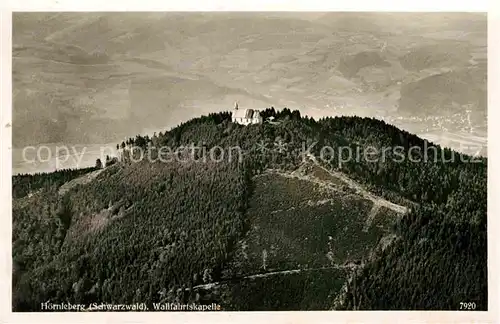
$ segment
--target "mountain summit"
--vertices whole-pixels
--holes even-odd
[[[84,304],[101,303],[126,304],[143,303],[151,310],[163,303],[217,304],[223,310],[434,309],[458,309],[463,301],[473,301],[481,311],[487,309],[486,181],[487,159],[468,156],[438,146],[377,119],[354,117],[313,119],[287,109],[279,111],[273,108],[260,111],[263,123],[244,126],[231,121],[231,113],[216,113],[190,120],[170,130],[152,136],[137,136],[122,143],[123,154],[120,160],[101,169],[69,170],[46,174],[14,176],[13,226],[13,309],[17,311],[37,311],[43,302]]]

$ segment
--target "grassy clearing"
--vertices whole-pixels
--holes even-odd
[[[391,220],[394,216],[381,207],[368,231],[364,231],[366,220],[373,206],[372,202],[360,196],[332,190],[328,191],[317,183],[301,179],[286,177],[276,174],[265,174],[255,178],[254,190],[247,214],[249,230],[245,238],[239,242],[235,263],[240,274],[246,274],[291,269],[315,268],[364,259],[390,229]],[[386,220],[384,215],[389,215]]]

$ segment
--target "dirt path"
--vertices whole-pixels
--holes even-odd
[[[230,280],[198,285],[191,288],[192,290],[203,289],[211,289],[225,283],[236,281],[252,279],[263,278],[280,275],[284,275],[295,274],[303,272],[309,272],[316,271],[337,269],[338,270],[352,270],[357,267],[361,267],[364,265],[358,265],[350,263],[345,265],[338,265],[336,264],[332,266],[316,268],[296,269],[277,271],[249,275],[237,278]],[[185,288],[185,290],[190,290],[189,288]]]
[[[367,217],[366,222],[363,228],[363,232],[367,232],[381,207],[385,207],[399,214],[403,215],[408,212],[408,208],[391,202],[381,197],[375,195],[371,193],[366,189],[361,184],[350,178],[341,172],[327,169],[320,164],[314,156],[308,154],[308,156],[315,166],[319,168],[346,186],[356,194],[372,202],[373,205]],[[283,177],[299,179],[300,180],[305,180],[311,182],[329,190],[345,193],[338,185],[333,184],[329,181],[325,180],[321,180],[313,176],[305,174],[304,169],[305,168],[307,161],[296,170],[292,172],[283,172],[279,170],[269,170],[269,172],[276,173]]]
[[[329,170],[320,165],[320,164],[314,156],[308,155],[309,158],[313,161],[315,165],[323,170],[332,176],[340,180],[345,183],[358,194],[368,200],[372,201],[373,205],[371,210],[366,220],[366,221],[362,231],[367,232],[371,225],[375,217],[379,211],[381,207],[385,207],[399,214],[405,214],[408,212],[408,208],[391,202],[381,197],[375,195],[366,190],[362,185],[351,179],[344,174],[340,172]]]
[[[308,156],[316,165],[316,166],[324,170],[324,171],[346,183],[350,188],[354,190],[360,195],[374,203],[374,208],[380,208],[380,206],[383,206],[394,211],[398,213],[407,213],[408,211],[407,207],[396,204],[389,201],[383,198],[374,195],[365,189],[362,185],[351,179],[344,174],[340,172],[329,170],[320,165],[314,156],[310,155]]]
[[[58,193],[62,196],[71,189],[78,185],[82,185],[90,183],[93,180],[105,169],[100,169],[84,175],[65,183],[60,187]]]
[[[369,228],[370,228],[373,221],[373,220],[379,211],[382,205],[378,204],[375,201],[369,213],[364,226],[363,229],[364,232],[368,232]]]

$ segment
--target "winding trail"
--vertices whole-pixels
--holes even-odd
[[[343,183],[356,194],[373,203],[373,205],[367,217],[363,230],[364,232],[368,231],[375,217],[382,207],[389,209],[401,215],[408,213],[408,208],[389,201],[381,197],[372,194],[359,183],[340,172],[328,169],[322,166],[313,155],[306,155],[313,162],[315,167],[319,168],[335,179]],[[288,178],[294,178],[311,182],[329,190],[345,193],[347,193],[337,186],[326,180],[321,180],[305,173],[304,168],[307,164],[305,161],[299,168],[289,173],[278,170],[268,170],[269,172],[278,174],[281,176]]]
[[[78,185],[84,185],[89,183],[97,177],[100,173],[104,171],[104,167],[103,169],[97,170],[84,175],[67,182],[60,186],[58,193],[62,196],[67,192],[73,188]]]
[[[205,289],[211,289],[226,283],[250,279],[265,278],[278,275],[287,275],[300,273],[304,272],[308,272],[326,270],[334,270],[332,269],[341,270],[352,270],[358,267],[362,267],[362,264],[358,265],[351,263],[346,264],[342,265],[335,264],[331,266],[315,268],[297,269],[277,271],[262,273],[248,275],[227,280],[194,286],[190,289],[191,288],[185,288],[186,291],[192,290]]]
[[[308,155],[309,158],[314,162],[316,166],[320,168],[329,174],[339,179],[348,185],[352,189],[356,191],[360,195],[374,203],[374,207],[377,206],[383,206],[394,211],[398,213],[403,213],[403,214],[408,212],[408,208],[391,202],[383,198],[374,195],[367,190],[360,184],[346,176],[346,175],[342,173],[337,171],[329,170],[320,165],[320,164],[314,156]]]
[[[373,202],[373,206],[367,218],[363,231],[367,232],[370,226],[381,207],[385,207],[399,214],[404,214],[408,213],[408,208],[391,202],[381,197],[375,195],[366,190],[362,185],[351,179],[344,174],[340,172],[329,170],[322,166],[313,155],[308,154],[307,157],[313,161],[315,165],[323,170],[332,176],[340,180],[345,183],[358,194],[363,197]]]

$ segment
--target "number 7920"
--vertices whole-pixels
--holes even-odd
[[[460,302],[460,310],[475,310],[476,308],[476,303],[474,302]]]

